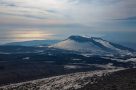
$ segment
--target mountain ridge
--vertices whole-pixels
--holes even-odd
[[[3,45],[14,46],[47,46],[53,44],[54,44],[60,41],[61,40],[32,40],[30,41],[17,42],[13,42],[5,44]]]

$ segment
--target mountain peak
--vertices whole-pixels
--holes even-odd
[[[75,36],[77,35],[73,35],[71,36],[67,39],[73,40],[79,42],[87,42],[91,41],[91,38],[82,36],[77,36],[79,35]]]
[[[70,39],[81,38],[88,38],[84,36],[75,35],[73,35],[69,37]]]
[[[103,40],[102,38],[98,37],[90,37],[94,40]],[[104,41],[105,41],[106,40],[104,40]]]
[[[99,40],[106,41],[102,39],[103,38],[97,37],[88,37],[82,36],[76,35],[78,36],[75,35],[70,36],[68,39],[73,40],[79,42],[89,42],[95,40]]]

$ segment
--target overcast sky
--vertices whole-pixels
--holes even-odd
[[[136,40],[133,38],[136,38],[136,0],[0,0],[0,43],[10,42],[15,41],[34,40],[35,39],[63,39],[71,35],[88,35],[94,36],[105,37],[105,38],[117,41],[126,42],[131,42],[136,43]]]

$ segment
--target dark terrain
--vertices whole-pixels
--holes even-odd
[[[124,63],[126,62],[120,62],[108,59],[104,59],[104,58],[98,56],[94,56],[88,57],[84,56],[79,53],[71,51],[58,49],[53,48],[41,47],[33,47],[15,46],[0,46],[0,83],[1,87],[3,85],[25,81],[31,80],[53,76],[71,73],[80,72],[91,71],[98,70],[102,70],[106,69],[104,67],[100,67],[93,64],[104,65],[111,63],[115,66],[117,67],[132,68],[134,65],[134,63],[130,62]],[[65,65],[73,65],[77,67],[79,68],[65,68]],[[129,56],[125,56],[127,57],[120,57],[123,58],[129,58]]]
[[[108,75],[103,75],[105,76],[96,79],[96,83],[92,84],[90,83],[83,87],[83,88],[77,90],[136,90],[136,69],[126,69],[128,70],[124,70],[116,72],[113,73]]]

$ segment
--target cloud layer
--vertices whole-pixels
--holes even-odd
[[[134,33],[136,30],[136,0],[36,0],[38,1],[30,0],[0,0],[0,31],[3,33],[7,33],[10,31],[15,30],[19,30],[23,32],[25,32],[23,30],[37,29],[37,32],[40,28],[40,30],[54,34],[56,34],[56,36],[61,35],[63,36],[73,34],[82,34],[95,33],[99,34],[107,32],[130,32]],[[1,36],[0,38],[5,38],[7,37]],[[8,33],[6,36],[9,37]]]

